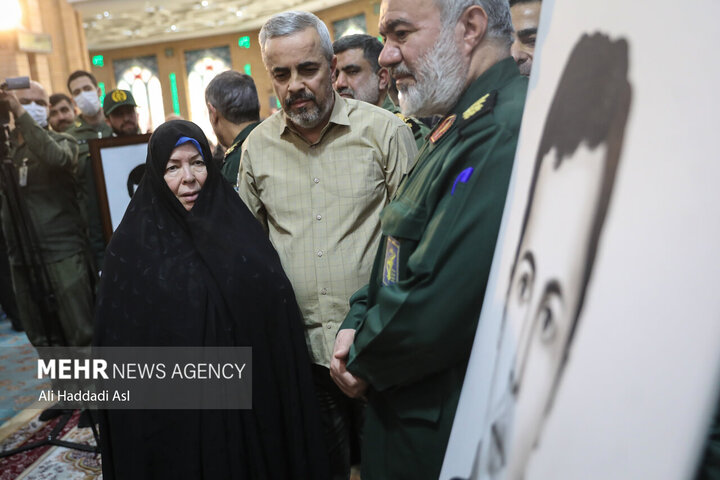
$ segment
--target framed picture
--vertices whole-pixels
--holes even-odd
[[[147,145],[151,135],[144,134],[89,140],[89,148],[93,172],[96,184],[105,240],[109,242],[110,238],[122,219],[125,211],[144,174],[147,151]]]

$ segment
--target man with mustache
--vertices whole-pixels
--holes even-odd
[[[379,29],[386,42],[378,60],[396,78],[401,109],[405,115],[443,116],[420,154],[415,167],[381,215],[382,236],[369,284],[356,292],[350,300],[350,312],[339,329],[331,365],[331,377],[348,396],[368,398],[363,441],[363,480],[386,479],[438,479],[462,386],[487,283],[512,169],[527,85],[510,54],[513,29],[507,0],[382,0]]]
[[[407,117],[403,115],[388,94],[391,80],[387,68],[381,67],[378,62],[379,55],[383,48],[382,43],[376,38],[366,34],[356,34],[342,37],[333,43],[333,49],[337,59],[333,87],[343,97],[364,101],[385,109],[395,114],[409,126],[413,132],[418,149],[421,148],[429,131],[428,127],[419,120],[413,117]]]
[[[123,136],[139,134],[140,130],[138,124],[138,114],[136,110],[137,105],[131,92],[126,90],[115,89],[108,93],[104,99],[103,106],[107,124],[112,128],[113,136]]]
[[[68,128],[72,126],[75,121],[75,113],[74,106],[71,99],[66,95],[62,93],[56,93],[49,96],[49,114],[48,121],[53,131],[60,133],[65,132]]]
[[[254,129],[243,144],[238,183],[239,194],[267,231],[293,287],[305,323],[316,388],[322,413],[334,478],[347,480],[351,464],[358,461],[350,446],[357,442],[363,403],[347,398],[330,379],[328,368],[337,329],[347,313],[349,296],[366,282],[380,235],[379,214],[397,189],[401,179],[413,161],[417,151],[412,132],[397,116],[367,103],[343,98],[332,90],[332,76],[336,63],[327,27],[313,13],[289,11],[273,16],[263,25],[259,36],[263,60],[283,108]]]

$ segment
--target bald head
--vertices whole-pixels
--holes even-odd
[[[30,81],[30,88],[26,89],[16,90],[15,94],[21,104],[25,105],[33,101],[39,105],[48,106],[49,102],[49,98],[43,86],[38,81]]]
[[[22,106],[30,115],[37,124],[43,127],[47,126],[47,120],[49,113],[49,98],[45,90],[41,84],[35,81],[30,81],[30,88],[15,91],[15,95]]]

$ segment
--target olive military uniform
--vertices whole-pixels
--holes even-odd
[[[412,129],[418,150],[421,149],[425,142],[426,137],[430,130],[424,123],[412,116],[404,116],[401,112],[398,106],[395,105],[389,95],[386,95],[382,108],[395,114]]]
[[[18,173],[19,192],[37,236],[39,249],[57,299],[60,326],[64,340],[57,332],[57,326],[51,325],[49,333],[39,312],[36,300],[31,296],[22,251],[19,247],[5,192],[3,190],[2,224],[7,243],[13,281],[22,323],[32,344],[36,346],[57,345],[89,345],[92,337],[93,282],[90,269],[87,245],[86,226],[78,205],[76,172],[78,147],[76,141],[70,136],[41,129],[26,112],[16,119],[16,131],[22,134],[24,143],[10,152]]]
[[[253,122],[241,131],[234,140],[232,146],[230,146],[226,152],[223,164],[221,170],[222,175],[232,185],[237,189],[237,181],[238,173],[241,157],[241,147],[243,142],[254,128],[260,124],[260,122]]]
[[[363,450],[363,480],[391,479],[437,479],[439,474],[463,382],[487,282],[513,164],[528,80],[521,76],[513,59],[509,58],[493,66],[469,86],[448,116],[433,130],[414,167],[391,202],[381,213],[382,236],[369,284],[350,298],[351,309],[341,328],[357,329],[347,367],[351,373],[369,382]]]
[[[103,258],[106,245],[104,240],[102,222],[100,214],[98,195],[90,157],[88,141],[92,139],[112,137],[112,128],[104,122],[94,126],[88,123],[79,115],[72,126],[65,132],[77,140],[79,149],[78,156],[78,181],[80,204],[81,211],[87,222],[90,247],[98,270],[102,269]]]

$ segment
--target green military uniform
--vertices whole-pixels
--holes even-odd
[[[237,135],[232,144],[226,151],[223,164],[221,170],[222,175],[232,185],[237,188],[237,181],[238,173],[241,157],[241,147],[243,142],[254,128],[260,124],[259,120],[247,126]]]
[[[78,205],[76,172],[78,147],[76,141],[70,136],[41,129],[26,112],[16,119],[16,132],[22,134],[24,142],[10,153],[17,171],[20,196],[26,207],[28,216],[37,235],[39,250],[47,270],[58,305],[58,315],[65,340],[71,345],[89,345],[92,338],[93,283],[91,275],[85,230],[86,226]],[[7,243],[13,281],[22,323],[32,344],[38,346],[63,344],[58,335],[47,339],[47,333],[36,302],[31,295],[23,259],[9,209],[7,198],[2,199],[2,224]],[[3,198],[8,194],[3,191]]]
[[[415,138],[418,150],[420,150],[424,144],[426,137],[430,130],[424,123],[412,116],[404,116],[399,109],[393,102],[389,95],[386,95],[382,108],[395,114],[408,125],[411,129]]]
[[[463,382],[484,295],[511,174],[528,80],[521,76],[513,59],[509,58],[495,65],[472,83],[449,114],[432,132],[414,167],[391,202],[381,213],[382,236],[369,284],[350,298],[351,310],[340,328],[357,329],[347,367],[352,374],[369,381],[363,451],[363,480],[394,479],[437,479],[439,474]]]
[[[694,480],[720,480],[720,401],[717,410],[706,441],[705,452],[698,471]]]
[[[104,122],[94,126],[87,122],[79,115],[72,126],[65,132],[75,138],[78,142],[79,147],[78,158],[78,182],[81,211],[86,220],[91,250],[98,270],[101,270],[106,246],[104,238],[99,206],[99,201],[90,157],[88,141],[92,139],[112,137],[112,128]]]

